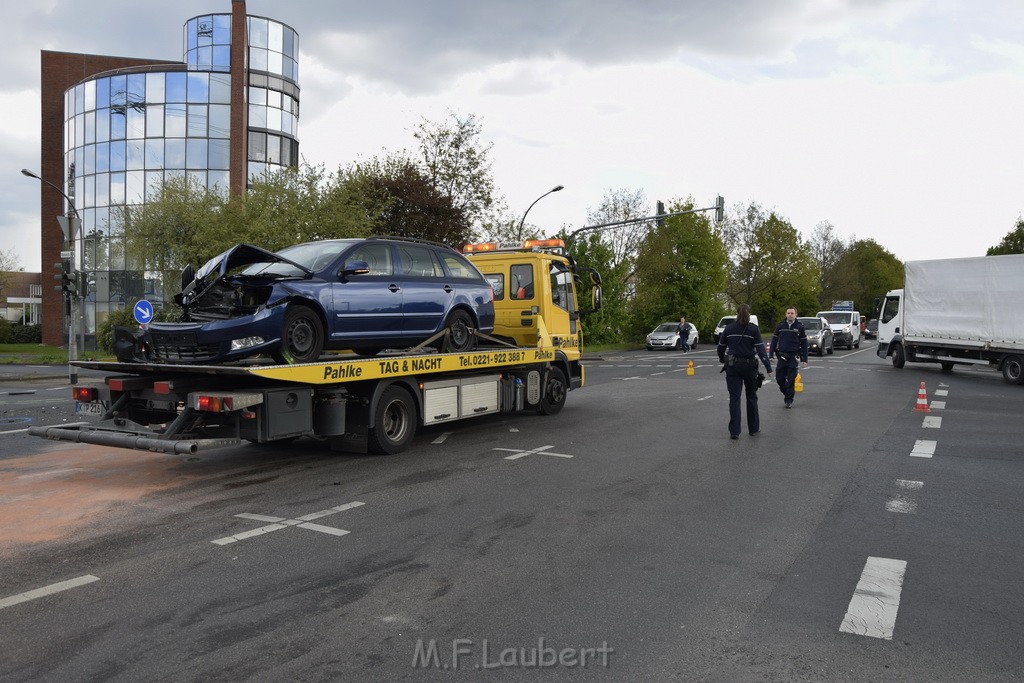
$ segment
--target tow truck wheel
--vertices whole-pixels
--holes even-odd
[[[568,389],[568,385],[566,380],[566,376],[560,368],[553,366],[548,371],[544,394],[538,408],[538,413],[545,415],[554,415],[561,411],[566,401]]]
[[[323,352],[324,338],[323,327],[317,314],[307,306],[297,305],[290,305],[285,314],[282,335],[282,340],[280,348],[272,353],[274,360],[280,364],[294,364],[315,362]]]
[[[368,435],[368,451],[378,454],[394,454],[403,450],[414,435],[416,424],[416,409],[408,392],[397,386],[389,386],[381,395],[373,416],[373,423]]]
[[[455,310],[450,313],[445,323],[448,332],[442,345],[442,351],[448,353],[462,353],[470,351],[474,348],[474,337],[471,331],[473,321],[469,314],[461,310]]]

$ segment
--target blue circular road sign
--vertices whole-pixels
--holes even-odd
[[[151,322],[154,314],[154,309],[152,304],[146,300],[140,300],[135,304],[134,311],[134,317],[137,322],[143,325],[145,325]]]

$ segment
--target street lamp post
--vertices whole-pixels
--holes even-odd
[[[556,192],[561,191],[565,187],[562,185],[558,185],[535,199],[524,213],[518,228],[518,235],[517,239],[521,242],[525,219],[530,210],[541,199],[550,194]]]
[[[22,169],[21,173],[26,176],[38,180],[59,192],[64,198],[73,216],[66,214],[59,218],[65,218],[61,225],[64,236],[64,251],[69,250],[76,232],[76,228],[81,225],[81,220],[73,201],[66,194],[63,189],[27,169]],[[75,385],[78,379],[77,369],[72,363],[77,360],[77,341],[74,328],[76,315],[75,298],[73,293],[67,291],[68,329],[68,374],[70,384]],[[73,258],[71,272],[74,280],[75,265]]]

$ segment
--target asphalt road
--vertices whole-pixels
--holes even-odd
[[[424,680],[502,676],[639,680],[1005,680],[1024,676],[1019,652],[1024,630],[1024,590],[1019,579],[1024,477],[1020,387],[1006,385],[995,372],[957,368],[951,375],[923,365],[896,371],[866,346],[812,361],[792,411],[772,384],[760,391],[762,434],[728,440],[726,385],[711,351],[611,353],[587,362],[587,383],[557,416],[494,416],[420,431],[411,450],[393,457],[335,455],[310,439],[278,447],[247,446],[184,457],[46,442],[5,423],[0,433],[0,679],[16,681],[98,679]],[[65,381],[0,383],[1,417],[51,423],[75,420]],[[915,412],[922,380],[931,411]]]

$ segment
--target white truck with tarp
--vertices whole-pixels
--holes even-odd
[[[901,368],[907,363],[936,363],[949,373],[956,364],[990,366],[1001,371],[1006,382],[1013,384],[1024,384],[1024,281],[1024,254],[906,262],[904,288],[889,291],[880,303],[877,355],[882,358],[891,358],[894,367]]]

